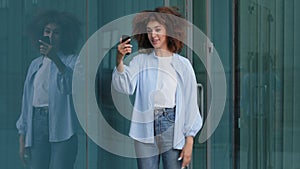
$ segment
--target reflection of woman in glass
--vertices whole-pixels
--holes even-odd
[[[28,70],[24,86],[21,114],[16,124],[20,135],[19,139],[20,149],[20,157],[24,164],[28,164],[31,169],[45,169],[50,167],[54,169],[72,169],[77,155],[77,137],[76,132],[78,125],[76,114],[74,110],[71,93],[73,68],[76,60],[75,50],[79,41],[80,29],[80,22],[74,17],[68,13],[55,11],[47,11],[37,16],[29,25],[29,33],[39,49],[41,56],[33,60]],[[42,36],[49,37],[49,41],[43,40]],[[29,162],[24,158],[29,156]],[[29,151],[25,154],[25,149]]]
[[[118,49],[116,69],[113,74],[113,84],[116,89],[122,93],[131,94],[135,93],[135,100],[130,131],[130,135],[135,141],[135,147],[138,159],[138,169],[158,169],[161,156],[164,169],[179,169],[188,165],[191,159],[194,137],[200,129],[202,125],[202,121],[197,103],[197,85],[195,75],[192,67],[189,61],[177,53],[181,51],[183,45],[182,41],[184,36],[184,22],[180,15],[175,9],[168,7],[159,7],[152,11],[147,11],[137,14],[133,21],[133,34],[138,43],[140,51],[138,55],[134,57],[129,66],[123,65],[123,59],[126,53],[132,52],[132,45],[128,44],[130,39],[118,45]]]

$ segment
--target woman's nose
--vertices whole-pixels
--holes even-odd
[[[48,35],[51,40],[53,33],[51,31]]]
[[[151,37],[155,37],[157,34],[152,32],[151,35]]]

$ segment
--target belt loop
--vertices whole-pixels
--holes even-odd
[[[165,116],[169,113],[166,111],[166,108],[164,108],[162,109],[163,113],[163,116]]]
[[[172,113],[174,112],[175,114],[175,110],[176,106],[172,107],[174,108],[155,108],[154,110],[154,114],[156,114],[157,115],[160,111],[161,113],[160,114],[164,116],[167,116],[168,115],[168,111],[170,110],[174,111]]]
[[[39,114],[43,113],[47,113],[47,115],[49,110],[48,106],[43,106],[45,107],[33,107],[35,113],[39,113]]]

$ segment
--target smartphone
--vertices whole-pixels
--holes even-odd
[[[39,39],[48,44],[50,44],[50,40],[49,36],[43,36]]]
[[[131,38],[129,35],[122,35],[122,42],[121,40],[122,43],[126,41]],[[129,55],[131,53],[126,53],[126,55]],[[126,44],[130,44],[130,40],[129,42]]]
[[[122,43],[131,38],[130,37],[129,35],[122,35],[122,42],[121,40]],[[126,43],[129,44],[130,44],[130,42]]]

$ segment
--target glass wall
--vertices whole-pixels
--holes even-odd
[[[100,28],[130,14],[164,5],[179,7],[182,14],[186,19],[203,32],[207,39],[204,43],[194,34],[188,34],[189,40],[195,42],[193,47],[204,49],[204,62],[195,52],[186,47],[182,54],[192,62],[201,91],[203,92],[202,107],[204,120],[208,117],[213,102],[222,102],[223,98],[214,97],[212,90],[219,86],[208,74],[218,65],[212,58],[218,56],[224,69],[226,92],[224,109],[219,119],[213,119],[217,124],[215,129],[209,126],[201,131],[195,138],[194,151],[190,169],[265,169],[269,168],[280,169],[284,168],[295,169],[300,168],[300,149],[299,143],[300,105],[296,102],[300,98],[299,63],[299,32],[300,2],[296,0],[162,0],[133,0],[127,1],[111,0],[0,0],[0,18],[2,22],[0,29],[0,72],[2,80],[0,84],[0,168],[11,169],[23,169],[18,153],[19,149],[18,135],[15,125],[20,113],[23,87],[29,63],[40,54],[32,45],[25,31],[27,25],[34,15],[41,10],[52,9],[71,12],[82,22],[82,36],[79,50]],[[106,53],[102,61],[99,65],[95,79],[95,96],[97,100],[97,104],[106,122],[119,133],[127,136],[129,128],[130,121],[122,116],[115,107],[111,89],[111,74],[115,65],[116,43],[112,40],[123,33],[109,28],[105,33],[100,50]],[[78,154],[75,165],[75,169],[118,168],[136,169],[136,159],[117,155],[100,146],[82,130],[78,134],[79,143]],[[202,133],[213,133],[204,142],[198,141]],[[119,102],[126,108],[125,101],[120,98]],[[213,72],[217,78],[220,72]],[[129,22],[124,28],[131,27]],[[101,123],[95,127],[102,127]],[[104,141],[110,142],[110,138]],[[118,140],[122,142],[127,140]]]
[[[295,169],[300,167],[299,158],[299,115],[299,105],[297,101],[299,98],[299,62],[299,11],[300,5],[299,1],[295,0],[284,1],[284,0],[269,1],[265,0],[253,0],[249,1],[239,1],[238,5],[239,9],[238,14],[238,55],[239,83],[237,86],[240,100],[240,119],[239,123],[240,133],[240,163],[239,167],[245,169],[288,168]]]

